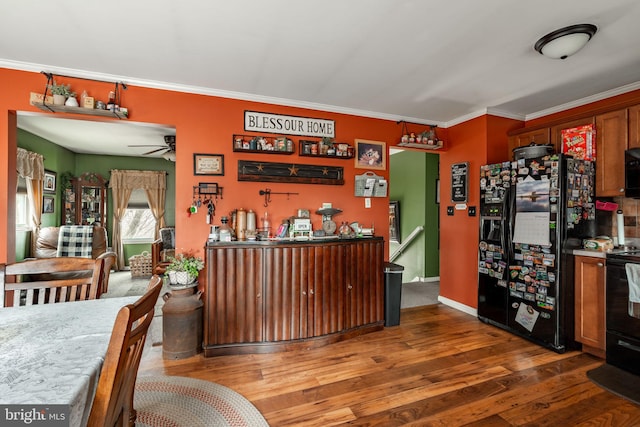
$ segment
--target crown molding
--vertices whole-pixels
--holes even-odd
[[[526,120],[528,121],[549,115],[585,105],[591,103],[599,101],[636,90],[640,89],[640,81],[616,88],[567,103],[526,115]]]
[[[310,102],[231,91],[141,79],[82,70],[0,59],[0,67],[39,73],[43,70],[55,74],[61,74],[81,79],[90,79],[119,82],[155,89],[172,91],[240,100],[315,110],[398,122],[403,121],[419,124],[434,125],[443,128],[448,128],[484,115],[492,115],[524,121],[535,119],[636,90],[640,88],[640,81],[574,101],[529,114],[524,115],[516,114],[491,107],[485,108],[456,118],[446,122],[442,122],[420,118],[400,116],[371,111]]]
[[[101,73],[83,70],[56,67],[48,65],[5,60],[0,59],[0,68],[7,68],[39,73],[42,71],[69,76],[73,78],[121,82],[131,85],[156,89],[211,96],[239,100],[300,108],[379,119],[393,121],[405,121],[418,124],[433,125],[444,127],[442,122],[435,121],[422,118],[408,117],[352,108],[267,96],[187,85],[176,84]]]

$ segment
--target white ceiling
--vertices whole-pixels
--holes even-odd
[[[636,0],[482,0],[185,0],[177,3],[160,0],[114,0],[107,2],[72,0],[42,1],[22,0],[2,9],[0,16],[0,66],[124,82],[132,84],[386,118],[449,126],[485,112],[511,117],[533,118],[591,100],[640,87],[640,3]],[[532,47],[538,38],[558,28],[579,23],[593,23],[600,29],[584,49],[566,60],[552,60],[539,55]]]

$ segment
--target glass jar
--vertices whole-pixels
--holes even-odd
[[[221,223],[220,227],[218,231],[219,236],[219,240],[222,242],[230,242],[232,239],[232,235],[231,228],[228,224],[228,217],[224,216],[222,217],[221,218]]]

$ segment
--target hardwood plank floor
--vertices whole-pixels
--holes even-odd
[[[585,372],[601,365],[604,361],[580,352],[558,354],[479,321],[474,317],[440,304],[402,309],[401,325],[324,347],[283,353],[228,356],[205,358],[201,355],[177,361],[163,361],[161,347],[146,347],[138,375],[162,374],[194,377],[222,384],[244,395],[261,411],[271,426],[324,426],[339,425],[402,426],[406,425],[475,426],[640,426],[640,407],[591,383]]]

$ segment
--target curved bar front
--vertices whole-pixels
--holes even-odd
[[[284,351],[297,346],[314,347],[382,329],[384,325],[384,239],[375,237],[365,238],[322,240],[318,239],[304,241],[220,242],[206,244],[206,270],[203,348],[206,356]]]

